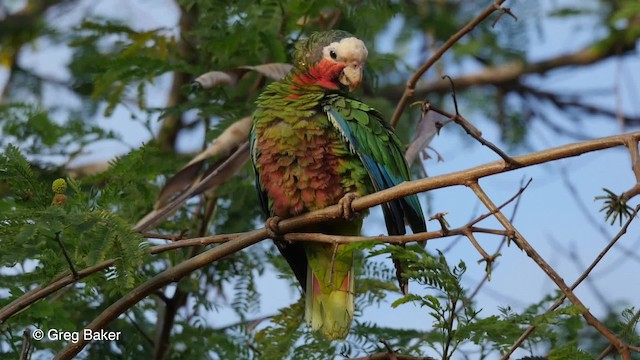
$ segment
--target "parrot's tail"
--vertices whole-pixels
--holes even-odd
[[[345,339],[350,329],[354,314],[354,272],[353,267],[342,279],[342,284],[331,284],[323,289],[317,277],[309,266],[307,272],[307,283],[305,309],[305,319],[314,331],[318,331],[325,338],[331,340]]]

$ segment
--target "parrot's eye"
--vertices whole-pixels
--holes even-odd
[[[337,60],[337,53],[335,51],[331,50],[329,53],[330,57],[335,60],[336,58]]]

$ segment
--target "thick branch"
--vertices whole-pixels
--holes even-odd
[[[498,161],[457,172],[403,183],[392,188],[356,199],[352,203],[353,211],[361,211],[388,201],[412,194],[450,186],[459,185],[485,177],[513,170],[503,161]],[[512,158],[523,167],[525,167],[613,147],[624,146],[627,141],[640,139],[640,132],[626,134],[575,143]],[[74,282],[73,277],[68,275],[59,279],[43,288],[30,291],[6,306],[0,310],[0,324],[24,307]],[[341,216],[341,210],[337,204],[326,208],[283,221],[281,225],[290,227],[282,229],[285,233],[303,226],[334,219]],[[78,271],[78,279],[83,278],[94,272],[104,269],[114,264],[116,260],[111,259],[93,267]],[[165,250],[180,247],[180,242],[189,241],[200,244],[206,239],[192,239],[160,245]],[[229,240],[229,235],[219,235],[215,238],[222,241]]]
[[[159,288],[174,282],[196,270],[226,256],[241,250],[246,247],[265,239],[267,235],[265,229],[259,229],[248,233],[243,236],[202,253],[175,266],[164,271],[137,287],[107,308],[95,319],[84,328],[94,331],[102,329],[114,320],[120,315]],[[70,343],[60,352],[56,355],[55,359],[70,359],[76,355],[89,343],[82,338],[76,343]],[[286,229],[289,222],[283,221],[282,227]]]

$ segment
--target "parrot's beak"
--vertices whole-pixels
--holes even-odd
[[[362,80],[363,68],[362,64],[359,62],[352,62],[347,65],[342,71],[339,77],[339,80],[341,84],[348,87],[350,92],[355,91],[359,86]]]

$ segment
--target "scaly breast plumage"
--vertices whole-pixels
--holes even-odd
[[[274,214],[284,218],[336,204],[345,192],[356,190],[349,188],[345,189],[343,185],[344,167],[345,162],[353,161],[338,134],[320,129],[295,129],[287,124],[281,123],[264,130],[263,135],[258,137],[257,145],[259,149],[258,170],[260,178],[270,200]]]

